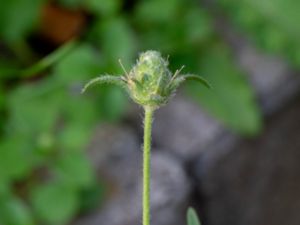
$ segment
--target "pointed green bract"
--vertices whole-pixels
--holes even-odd
[[[187,225],[201,225],[200,221],[195,210],[193,209],[195,208],[189,207],[188,211],[187,212]]]
[[[212,87],[208,81],[201,77],[197,75],[191,74],[184,74],[186,75],[181,75],[185,77],[185,80],[193,80],[197,81],[201,83],[208,88],[212,88]]]
[[[204,79],[197,75],[194,75],[189,74],[185,75],[181,75],[174,79],[170,82],[168,88],[167,88],[170,94],[172,94],[184,81],[189,80],[194,80],[199,82],[205,86],[205,87],[210,88],[211,88],[211,85]]]
[[[83,88],[81,92],[82,93],[83,93],[91,86],[97,84],[105,84],[105,83],[109,84],[113,84],[118,85],[122,87],[125,87],[126,83],[125,82],[122,78],[122,77],[115,76],[111,75],[103,75],[89,81]]]

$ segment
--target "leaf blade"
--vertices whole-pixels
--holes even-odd
[[[190,225],[201,225],[200,221],[194,208],[190,207],[189,206],[187,213],[187,224]]]
[[[206,57],[201,60],[199,64],[199,74],[205,74],[205,78],[208,78],[214,88],[214,92],[208,89],[191,82],[187,84],[187,91],[199,104],[218,119],[225,125],[237,132],[246,136],[253,136],[259,134],[262,128],[262,115],[259,106],[256,101],[255,94],[250,85],[234,62],[230,55],[226,46],[220,44],[212,48],[210,52],[207,53]]]

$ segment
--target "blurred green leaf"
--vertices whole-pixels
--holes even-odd
[[[106,60],[114,65],[119,67],[118,63],[118,59],[122,59],[125,65],[130,65],[136,52],[137,43],[133,33],[132,29],[128,23],[127,19],[123,17],[118,17],[109,19],[102,21],[99,20],[94,26],[92,32],[93,36],[93,40],[95,40],[97,44],[102,48],[103,54],[107,57]]]
[[[122,4],[122,0],[108,0],[110,1],[104,0],[86,0],[85,3],[86,7],[92,12],[98,15],[101,15],[108,16],[116,14],[121,8]]]
[[[102,203],[105,197],[106,193],[106,187],[104,183],[100,181],[100,182],[97,183],[87,188],[82,189],[82,191],[80,191],[80,211],[84,213],[97,207]]]
[[[22,178],[28,176],[32,169],[35,165],[35,159],[34,154],[32,151],[32,147],[27,139],[19,136],[15,136],[11,137],[7,137],[1,141],[0,146],[0,181],[6,180],[4,181],[9,181]]]
[[[74,49],[59,62],[55,65],[54,70],[55,77],[59,80],[65,83],[68,83],[76,81],[84,81],[95,75],[99,72],[99,68],[101,64],[101,61],[97,61],[97,56],[95,50],[88,44],[83,44],[78,46]]]
[[[267,1],[251,0],[246,0],[245,3],[253,7],[268,20],[273,23],[277,24],[279,27],[287,32],[292,36],[297,37],[299,37],[300,33],[300,27],[294,22],[300,20],[300,16],[299,11],[300,7],[300,3],[299,1],[289,0],[274,0],[271,2]]]
[[[247,135],[252,135],[257,134],[260,130],[262,125],[261,122],[261,115],[255,100],[254,94],[239,70],[236,67],[230,59],[229,54],[224,54],[227,50],[223,47],[219,45],[207,53],[200,64],[199,74],[206,78],[213,87],[212,91],[195,83],[190,82],[188,85],[189,91],[194,98],[201,103],[204,107],[227,125],[237,131]]]
[[[75,214],[78,209],[78,202],[77,195],[76,191],[72,188],[68,186],[61,183],[56,182],[52,182],[47,184],[39,185],[33,189],[30,197],[37,217],[51,225],[60,225],[67,224]]]
[[[10,184],[7,182],[3,182],[3,180],[1,180],[1,175],[0,178],[0,197],[1,195],[3,199],[4,196],[9,196],[10,192],[10,188],[11,188]]]
[[[190,225],[201,225],[200,221],[195,210],[191,207],[188,208],[187,217],[187,224]]]
[[[198,2],[192,1],[186,2],[183,8],[183,2],[175,0],[177,5],[174,9],[174,15],[169,15],[169,22],[148,21],[142,12],[139,13],[139,7],[137,7],[137,17],[134,21],[138,28],[139,36],[143,41],[143,49],[158,49],[161,51],[171,55],[177,54],[180,52],[184,52],[188,50],[192,51],[196,48],[200,50],[202,46],[201,44],[207,45],[206,41],[210,41],[213,31],[211,22],[211,18],[207,12],[200,7],[199,8]],[[164,4],[167,2],[161,1],[142,2],[148,5],[149,2],[159,2],[156,4]],[[161,6],[157,9],[160,13]],[[177,23],[173,23],[174,19]],[[161,16],[166,16],[165,13]]]
[[[13,43],[18,41],[23,38],[32,30],[39,20],[39,16],[40,10],[42,6],[43,0],[10,0],[8,1],[2,0],[0,10],[0,39],[4,39],[8,43]]]
[[[291,61],[295,66],[300,67],[300,62],[294,59],[297,51],[300,47],[299,41],[300,33],[300,29],[297,23],[294,22],[300,20],[300,16],[299,12],[300,8],[300,2],[292,0],[276,0],[269,2],[270,1],[248,0],[243,1],[233,0],[219,0],[220,5],[225,9],[228,15],[238,27],[248,34],[251,38],[255,40],[258,46],[270,52],[283,55]]]
[[[58,0],[59,3],[65,7],[71,9],[77,9],[79,8],[84,4],[85,0]]]
[[[9,107],[10,115],[10,127],[16,130],[20,131],[24,133],[31,133],[49,130],[53,128],[54,124],[58,117],[61,104],[60,92],[56,92],[58,87],[55,83],[49,82],[45,79],[43,82],[34,84],[23,85],[16,89],[10,94],[8,103]]]
[[[0,196],[0,224],[7,225],[33,225],[35,224],[33,220],[33,218],[29,209],[27,205],[26,205],[20,200],[10,195],[6,195],[8,196]]]
[[[99,112],[96,108],[96,103],[94,98],[89,98],[85,95],[75,94],[76,95],[68,94],[62,110],[62,117],[64,121],[64,124],[58,133],[58,137],[59,145],[64,149],[68,151],[80,151],[80,152],[85,150],[94,127],[99,121],[103,119]]]
[[[76,123],[78,125],[82,126],[82,128],[86,127],[90,128],[90,126],[94,124],[101,119],[99,112],[96,108],[97,103],[95,97],[88,98],[88,96],[84,94],[77,94],[67,93],[65,97],[66,101],[64,102],[63,109],[63,116],[67,127],[70,122],[72,124]],[[82,88],[81,86],[80,89]]]
[[[146,23],[171,23],[180,16],[180,11],[183,7],[185,3],[181,0],[171,0],[167,1],[155,0],[142,0],[144,1],[140,1],[136,8],[136,16],[138,22],[142,24]]]
[[[5,98],[6,98],[5,94],[4,89],[1,83],[0,84],[0,116],[1,114],[2,109],[3,110],[5,102]]]
[[[186,39],[184,27],[182,21],[181,21],[176,24],[164,25],[155,28],[155,29],[151,28],[142,31],[140,35],[143,40],[143,44],[144,50],[149,49],[158,49],[163,52],[165,52],[169,54],[172,54],[174,50],[177,51],[181,51],[181,50],[186,48]]]
[[[104,94],[99,96],[99,100],[95,105],[99,110],[100,118],[110,121],[115,121],[121,118],[121,117],[124,113],[125,112],[128,101],[128,96],[121,88],[112,86],[108,87],[103,86],[101,91]]]
[[[288,48],[287,53],[288,56],[291,61],[292,64],[298,67],[300,67],[300,45],[293,44],[295,45],[292,45]]]
[[[63,156],[59,159],[58,160],[54,166],[54,170],[56,175],[61,181],[62,182],[71,186],[74,188],[85,188],[91,186],[95,178],[92,170],[91,165],[85,154],[86,153],[73,152],[72,153],[68,153]]]
[[[5,59],[4,57],[0,57],[0,82],[4,79],[11,78],[15,76],[19,70],[19,66],[12,60]]]
[[[62,128],[58,135],[58,142],[63,150],[67,152],[81,152],[85,150],[89,140],[92,133],[92,127],[90,126],[85,126],[85,124],[77,123],[68,123]]]
[[[186,36],[185,38],[190,45],[197,44],[198,44],[208,39],[211,35],[213,31],[211,18],[210,17],[207,12],[206,12],[202,9],[199,7],[195,6],[195,7],[190,9],[186,14],[184,21],[185,34]]]
[[[55,137],[53,133],[54,132],[48,131],[49,132],[45,131],[46,132],[41,132],[37,135],[36,136],[36,143],[35,141],[36,147],[36,152],[39,153],[40,153],[45,156],[50,153],[53,153],[54,147],[55,149],[56,142]]]

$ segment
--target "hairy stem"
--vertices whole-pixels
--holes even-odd
[[[145,107],[144,127],[144,131],[143,162],[143,225],[150,225],[150,187],[151,167],[151,136],[153,111],[155,111],[150,107]]]

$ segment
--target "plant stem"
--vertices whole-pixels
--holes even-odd
[[[20,75],[23,77],[30,77],[46,69],[52,65],[53,64],[57,62],[70,52],[70,51],[74,49],[76,45],[76,42],[74,41],[70,41],[58,49],[43,58],[35,64],[28,68],[22,71],[21,71]]]
[[[151,136],[153,111],[155,111],[150,107],[144,107],[145,112],[144,123],[144,134],[143,165],[143,225],[150,225],[150,187],[151,167]]]

